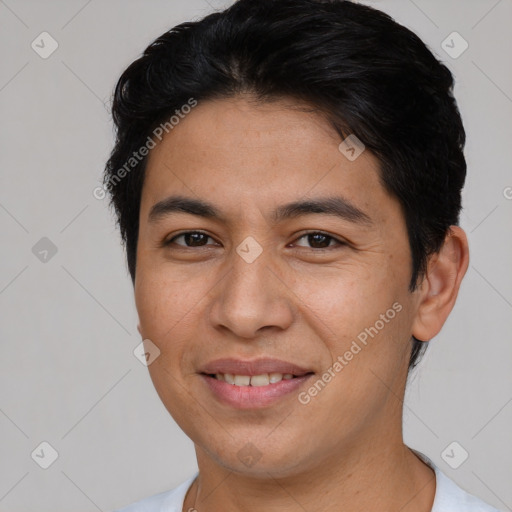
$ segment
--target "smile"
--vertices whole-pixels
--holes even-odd
[[[248,376],[250,375],[235,375],[227,373],[223,374],[218,372],[216,375],[210,375],[220,381],[223,381],[236,386],[267,386],[282,381],[283,379],[288,380],[295,378],[293,374],[288,373],[284,374],[280,373],[265,373],[258,375]]]

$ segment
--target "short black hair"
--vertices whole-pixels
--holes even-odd
[[[412,261],[409,291],[414,291],[425,271],[429,256],[439,251],[451,225],[458,225],[462,190],[466,174],[466,163],[464,155],[465,133],[453,92],[454,79],[448,68],[437,59],[417,35],[379,10],[346,0],[238,0],[226,10],[213,13],[198,21],[181,23],[158,37],[123,73],[115,88],[112,110],[116,131],[115,145],[105,168],[104,185],[110,195],[126,250],[128,267],[133,282],[135,278],[140,203],[147,156],[138,160],[127,170],[126,163],[146,142],[155,129],[192,98],[196,101],[234,97],[247,92],[262,102],[287,98],[309,105],[321,112],[343,138],[354,133],[379,160],[381,181],[386,190],[400,202],[407,227]],[[409,367],[413,368],[428,344],[413,337]]]

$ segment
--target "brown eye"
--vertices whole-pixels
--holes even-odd
[[[204,247],[208,239],[212,239],[207,234],[199,231],[191,231],[189,232],[182,233],[172,238],[165,243],[166,246],[174,243],[175,244],[184,247]],[[184,243],[178,243],[175,241],[183,239]]]
[[[301,235],[297,240],[306,239],[309,244],[311,249],[318,249],[320,250],[329,248],[333,246],[330,242],[335,242],[334,245],[346,245],[344,243],[329,235],[325,233],[319,232],[312,232]],[[302,247],[302,245],[296,244]]]

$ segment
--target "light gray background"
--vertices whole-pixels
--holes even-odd
[[[153,39],[179,22],[200,17],[227,4],[216,0],[46,1],[0,0],[1,69],[0,74],[1,153],[0,222],[2,241],[0,280],[1,341],[0,378],[0,511],[107,511],[180,484],[197,470],[193,446],[167,413],[154,390],[146,368],[131,353],[140,342],[130,282],[116,229],[106,202],[92,197],[113,142],[108,103],[118,75]],[[468,135],[467,150],[468,176],[461,222],[470,239],[471,262],[455,309],[440,335],[431,342],[426,358],[410,383],[404,409],[405,443],[427,454],[457,483],[502,510],[512,510],[512,342],[512,244],[511,229],[512,199],[511,145],[512,81],[510,58],[512,51],[512,0],[368,0],[414,30],[453,71],[457,80],[456,93]],[[450,468],[440,454],[455,440],[469,452],[469,457],[456,471]],[[60,46],[48,59],[42,59],[30,46],[43,30],[49,32]],[[48,469],[40,468],[30,454],[44,440],[57,450],[59,457]],[[470,44],[458,59],[449,58],[440,43],[455,30]],[[45,263],[32,254],[32,246],[46,236],[57,246],[57,253]]]

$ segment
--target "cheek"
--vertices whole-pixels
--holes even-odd
[[[310,272],[294,272],[293,289],[293,294],[298,298],[297,303],[308,318],[316,319],[316,323],[321,323],[327,331],[332,333],[335,339],[344,339],[352,337],[366,327],[373,324],[379,319],[379,315],[386,312],[399,297],[404,288],[403,277],[397,276],[393,269],[382,262],[377,263],[373,262],[367,265],[346,265],[328,269],[320,269]]]
[[[360,266],[338,268],[329,275],[305,275],[294,283],[294,291],[301,305],[301,314],[308,329],[312,329],[329,355],[330,363],[324,358],[327,370],[336,375],[328,390],[317,403],[329,408],[329,400],[339,401],[338,393],[344,394],[342,401],[352,415],[356,415],[358,407],[365,403],[372,407],[382,401],[387,389],[381,382],[391,382],[404,365],[404,358],[407,353],[410,328],[407,309],[409,300],[407,291],[408,275],[392,266],[386,266],[387,257],[380,265],[372,265],[365,269]],[[337,421],[343,421],[337,413],[333,413]],[[336,360],[339,364],[333,369]],[[326,380],[331,377],[325,373]]]
[[[137,275],[135,287],[135,301],[143,336],[150,339],[163,350],[171,346],[179,348],[179,341],[184,336],[179,334],[190,328],[192,318],[202,306],[205,295],[203,286],[197,277],[189,279],[179,272],[158,271],[154,270],[148,271],[142,270]],[[171,344],[169,340],[176,340]]]

